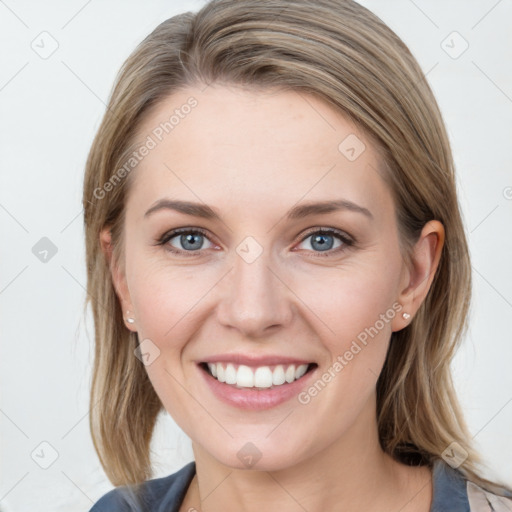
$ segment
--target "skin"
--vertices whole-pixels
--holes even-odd
[[[143,160],[132,174],[126,209],[122,262],[110,260],[113,281],[123,308],[136,322],[125,327],[138,332],[139,340],[150,339],[161,353],[146,369],[152,383],[165,408],[192,441],[197,471],[180,510],[287,511],[365,510],[428,511],[432,500],[431,474],[427,468],[411,468],[393,460],[380,449],[376,420],[376,383],[384,362],[391,333],[408,325],[430,289],[444,241],[443,225],[436,220],[426,224],[414,249],[412,266],[401,258],[393,198],[380,173],[378,156],[365,136],[343,116],[312,95],[244,89],[224,84],[178,91],[160,103],[139,128],[140,141],[193,95],[199,103]],[[294,355],[317,363],[319,376],[349,349],[353,340],[399,302],[402,308],[315,398],[305,405],[294,399],[265,411],[244,411],[219,401],[206,385],[196,362],[219,353]],[[358,212],[345,210],[293,220],[285,219],[288,210],[299,203],[344,198],[372,211],[373,220]],[[192,256],[173,254],[155,242],[169,230],[182,227],[203,228],[209,235],[199,240]],[[145,217],[144,213],[163,197],[205,203],[220,213],[222,221],[203,219],[164,209]],[[357,240],[351,247],[333,237],[329,256],[317,248],[311,228],[335,228]],[[338,149],[339,143],[354,133],[367,147],[355,161],[349,161]],[[263,249],[257,260],[249,264],[235,250],[250,235]],[[236,454],[249,441],[263,454],[255,467],[247,469]],[[110,259],[111,239],[107,228],[99,236],[105,255]],[[166,244],[186,252],[177,235]],[[401,316],[404,311],[412,316],[407,320]]]

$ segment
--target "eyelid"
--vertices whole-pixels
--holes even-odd
[[[164,246],[166,250],[172,253],[181,255],[190,256],[194,256],[204,251],[205,250],[193,251],[186,251],[175,248],[171,246],[167,246],[169,241],[174,238],[182,234],[187,234],[191,233],[196,234],[201,234],[207,239],[214,245],[218,245],[212,240],[209,234],[206,229],[195,227],[183,227],[170,230],[164,233],[157,241],[156,245]]]
[[[312,235],[317,233],[330,235],[338,238],[342,243],[341,247],[324,251],[305,251],[314,255],[311,257],[335,257],[355,246],[357,242],[355,238],[343,231],[336,228],[316,226],[318,227],[311,228],[304,234],[298,243],[300,244]]]
[[[323,251],[306,251],[311,252],[317,256],[330,256],[345,251],[356,244],[357,242],[352,236],[343,231],[336,228],[332,228],[323,226],[316,226],[307,230],[295,245],[303,242],[309,237],[314,234],[325,234],[336,237],[343,242],[342,246],[332,250]],[[170,240],[183,233],[188,233],[201,234],[213,244],[218,245],[209,234],[207,230],[197,227],[184,227],[172,229],[166,232],[158,239],[156,245],[166,246]],[[189,256],[194,256],[202,253],[205,249],[194,251],[184,251],[171,246],[164,248],[174,254]]]
[[[311,235],[316,233],[320,233],[336,235],[347,242],[351,243],[355,243],[356,241],[352,236],[342,230],[336,228],[332,228],[323,226],[316,226],[316,227],[308,229],[305,234],[304,233],[299,241],[303,241]]]

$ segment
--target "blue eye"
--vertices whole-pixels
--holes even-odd
[[[205,240],[209,241],[206,235],[206,232],[198,228],[192,230],[188,228],[181,229],[178,229],[165,234],[158,242],[161,245],[165,245],[168,251],[179,254],[191,255],[191,256],[203,249],[203,244]],[[182,246],[180,248],[171,243],[174,239]]]
[[[310,246],[316,254],[316,256],[328,256],[346,249],[354,244],[354,241],[340,231],[332,229],[317,229],[316,231],[312,231],[303,239],[301,243],[304,243],[306,240],[311,239],[309,243]],[[340,242],[333,250],[336,239]]]
[[[201,252],[201,250],[210,248],[214,245],[209,239],[205,230],[198,228],[180,228],[166,233],[157,241],[157,245],[163,246],[172,253],[187,256],[193,256]],[[301,240],[301,244],[310,239],[311,252],[315,253],[315,256],[330,256],[338,253],[354,245],[355,241],[350,238],[342,232],[331,228],[327,229],[316,228],[316,230],[310,231],[308,235]],[[205,241],[211,244],[209,247],[203,247]],[[338,243],[335,247],[336,239]]]

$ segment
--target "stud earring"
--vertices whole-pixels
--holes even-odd
[[[133,318],[129,316],[127,316],[126,320],[129,324],[133,324],[135,322],[134,318]],[[129,315],[130,313],[128,310],[126,314]]]
[[[405,320],[408,320],[411,316],[411,315],[405,312],[402,315]]]

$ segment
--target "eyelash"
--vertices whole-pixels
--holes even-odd
[[[349,237],[341,231],[331,228],[317,228],[310,229],[303,237],[299,243],[301,243],[311,236],[316,234],[327,235],[331,235],[336,237],[343,242],[343,245],[337,248],[322,252],[318,251],[312,251],[315,253],[315,257],[327,257],[332,256],[348,249],[356,244],[356,240]],[[209,239],[207,232],[201,228],[179,228],[166,233],[158,239],[156,245],[161,246],[166,246],[164,249],[174,254],[181,255],[188,257],[192,257],[198,254],[201,251],[185,251],[179,250],[169,245],[167,245],[169,241],[178,235],[183,234],[200,234]]]

